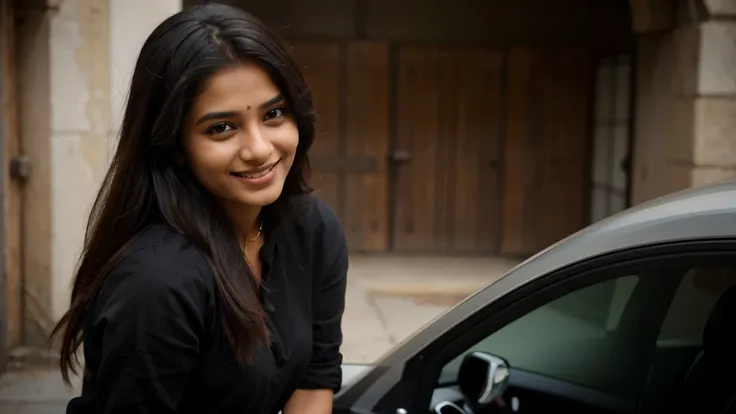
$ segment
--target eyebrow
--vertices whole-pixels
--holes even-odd
[[[260,107],[262,109],[272,106],[284,100],[284,98],[282,94],[278,94],[278,95],[261,104]]]
[[[196,121],[196,126],[207,121],[218,119],[232,118],[237,116],[237,112],[233,111],[219,111],[217,112],[211,112],[206,114],[201,117]],[[283,94],[279,94],[274,97],[270,99],[259,105],[260,109],[264,109],[274,105],[284,100]]]

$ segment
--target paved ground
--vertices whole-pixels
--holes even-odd
[[[393,346],[455,304],[465,297],[492,282],[517,262],[494,258],[403,257],[353,257],[351,261],[347,302],[343,325],[344,335],[343,351],[347,362],[372,362]]]
[[[493,281],[516,263],[494,258],[400,257],[366,257],[358,256],[351,258],[346,310],[344,318],[344,340],[343,351],[346,362],[368,363],[375,360],[394,345],[468,295]],[[77,389],[67,389],[55,370],[17,370],[0,378],[0,414],[56,414],[65,412],[65,404],[69,398],[77,393]]]

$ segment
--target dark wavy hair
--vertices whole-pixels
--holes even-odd
[[[244,259],[233,224],[211,194],[194,177],[190,170],[177,161],[182,153],[182,126],[193,101],[201,91],[206,80],[220,70],[246,62],[256,62],[266,69],[284,97],[297,122],[299,140],[293,165],[286,178],[282,194],[275,203],[262,210],[271,222],[295,209],[289,199],[309,193],[307,152],[314,139],[314,111],[311,95],[298,66],[281,41],[258,19],[235,7],[209,3],[187,9],[168,18],[154,30],[143,45],[134,72],[116,152],[95,201],[87,226],[83,252],[79,261],[73,285],[70,308],[52,331],[50,338],[60,340],[60,368],[65,381],[69,383],[71,372],[76,374],[79,363],[76,352],[82,342],[86,317],[106,277],[125,255],[126,247],[141,231],[154,224],[163,223],[181,233],[206,256],[214,273],[226,339],[240,362],[246,362],[260,345],[268,344],[268,331],[255,280]]]

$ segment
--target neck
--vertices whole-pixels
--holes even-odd
[[[234,224],[238,235],[245,242],[252,240],[257,237],[260,231],[260,225],[259,214],[261,210],[261,206],[247,206],[243,205],[233,206],[232,205],[227,207],[227,212]]]

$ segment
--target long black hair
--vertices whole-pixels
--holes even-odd
[[[291,204],[289,199],[309,192],[307,152],[314,139],[314,111],[311,95],[298,66],[281,41],[258,19],[235,7],[210,3],[186,9],[168,18],[155,29],[143,45],[134,72],[116,152],[95,201],[87,226],[83,252],[80,258],[72,290],[70,308],[55,327],[51,337],[60,339],[60,367],[65,381],[69,382],[70,371],[76,374],[79,362],[76,353],[82,341],[86,316],[107,275],[125,255],[125,248],[137,234],[152,224],[163,223],[178,231],[202,251],[209,261],[216,279],[218,298],[226,339],[241,362],[246,362],[258,346],[269,343],[265,315],[257,296],[257,286],[240,249],[233,223],[188,169],[178,161],[182,152],[182,126],[192,103],[208,78],[224,68],[247,61],[259,64],[266,69],[286,100],[297,122],[299,140],[293,165],[287,175],[281,197],[264,211],[272,218],[288,214]]]

